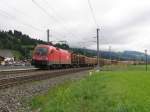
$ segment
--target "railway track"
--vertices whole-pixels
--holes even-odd
[[[23,73],[33,72],[38,70],[40,69],[34,68],[30,68],[26,69],[12,69],[0,70],[0,75],[10,74]]]
[[[43,80],[49,78],[56,77],[64,75],[71,73],[75,73],[78,72],[93,69],[90,67],[86,67],[82,68],[76,68],[66,69],[54,70],[50,71],[46,70],[41,71],[30,74],[21,75],[12,77],[4,78],[0,78],[0,89],[2,89],[10,87],[21,84],[28,82]]]

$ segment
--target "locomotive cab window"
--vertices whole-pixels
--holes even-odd
[[[48,51],[48,48],[40,47],[38,47],[37,49],[36,47],[35,54],[42,55],[47,55]]]

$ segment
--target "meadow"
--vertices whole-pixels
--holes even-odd
[[[40,112],[150,112],[150,71],[145,72],[145,66],[141,66],[137,65],[139,66],[131,66],[125,67],[125,69],[118,70],[115,69],[111,71],[106,71],[94,72],[90,75],[78,81],[70,82],[66,82],[62,85],[60,85],[51,89],[45,94],[40,95],[33,98],[30,104],[33,110],[40,110]]]

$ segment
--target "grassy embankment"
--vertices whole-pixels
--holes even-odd
[[[39,109],[43,112],[150,112],[150,71],[146,72],[143,70],[145,70],[144,66],[131,66],[122,71],[104,71],[99,73],[95,73],[91,76],[86,77],[86,78],[79,81],[67,83],[63,85],[61,85],[50,90],[47,94],[39,96],[36,96],[32,101],[31,105],[33,109]]]

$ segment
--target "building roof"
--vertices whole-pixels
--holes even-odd
[[[3,57],[9,57],[9,58],[13,57],[13,55],[11,51],[11,50],[4,49],[0,49],[0,56]]]

